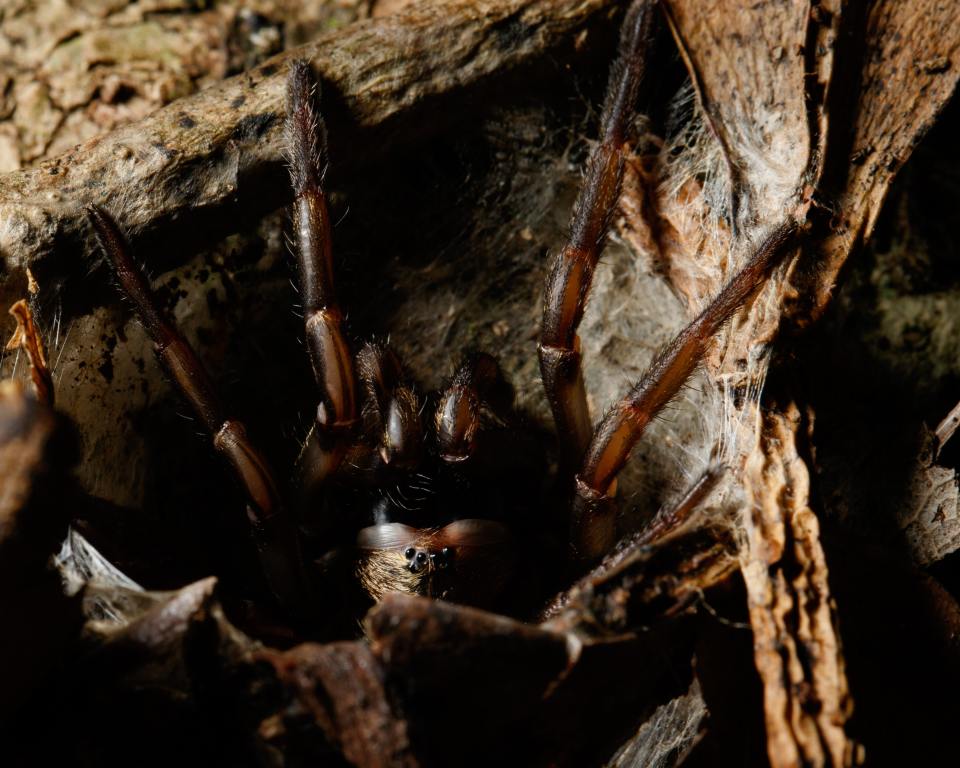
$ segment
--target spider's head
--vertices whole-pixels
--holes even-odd
[[[407,569],[414,573],[418,573],[423,570],[439,570],[449,568],[453,558],[453,549],[444,546],[439,552],[426,549],[420,549],[412,544],[403,550]]]
[[[376,602],[389,592],[398,592],[471,604],[487,604],[496,598],[510,578],[514,557],[512,537],[504,526],[492,520],[466,519],[457,521],[438,529],[419,529],[399,523],[386,523],[365,528],[358,534],[357,574],[364,590]]]
[[[387,593],[396,592],[417,595],[428,594],[430,582],[428,569],[413,571],[403,553],[394,548],[373,548],[361,549],[356,568],[359,581],[364,590],[373,601],[380,601]]]

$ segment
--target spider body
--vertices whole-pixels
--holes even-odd
[[[316,499],[306,499],[306,516],[317,521],[319,549],[339,539],[349,577],[355,578],[367,598],[375,601],[394,591],[490,607],[518,602],[507,595],[529,594],[523,585],[535,579],[535,571],[552,572],[551,563],[545,562],[541,513],[542,481],[547,468],[540,441],[530,434],[525,417],[513,408],[513,392],[492,355],[469,353],[441,392],[422,401],[415,388],[405,381],[397,355],[386,345],[366,344],[357,356],[362,405],[360,424],[334,480],[321,485]],[[343,521],[339,533],[330,533],[330,519]],[[306,450],[300,465],[315,466]],[[530,607],[517,605],[521,614]]]
[[[371,598],[378,600],[390,592],[404,592],[477,605],[495,604],[514,573],[515,548],[510,532],[505,526],[494,521],[474,518],[458,520],[440,528],[419,529],[399,523],[384,523],[362,529],[357,536],[358,561],[357,574],[360,584]]]
[[[266,580],[279,603],[295,616],[318,618],[318,606],[336,599],[310,563],[317,551],[340,550],[339,567],[372,601],[396,591],[531,614],[555,589],[607,553],[616,541],[615,478],[644,430],[689,378],[719,328],[756,291],[791,248],[800,225],[790,220],[778,226],[712,303],[666,348],[635,387],[593,429],[582,374],[582,350],[577,331],[621,189],[632,116],[654,34],[657,3],[636,0],[625,15],[618,59],[612,68],[597,146],[590,157],[572,219],[570,238],[547,273],[538,353],[543,382],[560,438],[558,475],[546,482],[548,465],[527,419],[514,408],[513,391],[494,357],[483,353],[468,354],[441,393],[422,401],[397,355],[387,345],[368,343],[353,356],[335,286],[331,226],[323,189],[327,147],[314,76],[307,62],[292,62],[288,86],[287,145],[292,188],[294,229],[305,338],[319,397],[315,417],[297,463],[294,492],[283,492],[270,466],[237,421],[226,418],[204,368],[177,329],[163,316],[118,227],[106,212],[92,207],[88,213],[101,245],[153,341],[159,361],[207,429],[246,496],[248,516]]]
[[[432,469],[422,465],[413,474],[361,496],[355,519],[373,521],[352,535],[354,571],[366,594],[375,601],[391,590],[491,607],[499,604],[505,589],[520,575],[520,551],[534,551],[531,520],[527,518],[535,509],[533,489],[501,489],[486,472],[470,477],[460,472],[460,466],[440,466],[441,458]],[[340,511],[350,509],[347,503],[339,503]],[[524,505],[518,497],[531,500]]]

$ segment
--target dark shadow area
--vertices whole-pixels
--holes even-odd
[[[898,520],[911,499],[911,481],[924,444],[924,425],[932,430],[960,397],[959,361],[943,355],[960,317],[945,316],[941,310],[960,289],[960,241],[950,219],[960,197],[960,157],[954,140],[960,120],[960,101],[955,97],[929,135],[923,140],[893,186],[871,243],[847,265],[839,293],[825,319],[796,349],[803,394],[815,408],[816,486],[825,513],[822,533],[855,710],[850,734],[866,748],[867,765],[946,764],[954,752],[947,735],[960,712],[955,692],[960,680],[957,631],[960,572],[956,553],[925,571],[913,565]],[[960,456],[956,445],[948,445],[937,463],[956,468]]]

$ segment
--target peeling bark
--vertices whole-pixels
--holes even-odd
[[[544,616],[547,627],[581,634],[585,637],[598,637],[634,632],[663,618],[676,618],[692,607],[705,592],[728,578],[737,568],[736,547],[725,525],[709,525],[705,514],[700,514],[670,536],[651,545],[641,540],[625,544],[549,606]]]
[[[945,442],[939,427],[935,435],[924,432],[922,442],[908,495],[901,507],[898,522],[903,532],[914,562],[922,566],[935,563],[960,548],[960,481],[955,470],[935,462],[936,455]]]
[[[946,5],[875,3],[867,14],[855,5],[787,3],[758,12],[737,2],[714,2],[708,11],[672,1],[667,5],[671,27],[690,73],[701,122],[701,132],[674,137],[656,155],[639,159],[628,181],[623,232],[640,251],[652,251],[675,288],[695,311],[717,290],[745,251],[782,218],[791,214],[814,223],[801,256],[736,318],[708,364],[708,378],[731,410],[716,415],[723,436],[716,449],[733,468],[745,493],[740,525],[741,564],[748,591],[757,668],[764,683],[769,758],[774,765],[850,765],[860,754],[844,729],[852,709],[817,519],[809,504],[809,470],[795,446],[800,421],[796,405],[784,415],[756,404],[770,365],[769,349],[783,322],[785,304],[792,324],[803,325],[822,313],[844,260],[869,236],[892,177],[956,87],[959,36]]]
[[[892,180],[955,90],[960,76],[960,30],[956,22],[956,9],[949,4],[926,0],[912,3],[883,2],[870,5],[865,19],[855,19],[865,26],[849,31],[847,58],[859,54],[860,67],[847,75],[852,81],[835,93],[833,126],[826,149],[823,192],[829,231],[822,234],[805,271],[795,323],[818,317],[824,312],[846,258],[871,236]]]
[[[435,111],[445,98],[546,54],[589,28],[591,22],[614,7],[612,0],[515,0],[495,2],[446,1],[413,5],[394,15],[359,23],[274,58],[256,68],[211,87],[29,169],[0,175],[0,248],[8,271],[25,267],[69,243],[85,241],[84,206],[94,203],[108,209],[127,232],[174,230],[182,243],[202,220],[208,227],[220,216],[235,221],[237,204],[251,215],[261,215],[284,204],[291,195],[284,182],[282,121],[285,101],[285,62],[292,57],[309,59],[323,80],[326,120],[339,165],[349,165],[392,142],[399,133],[422,130],[425,107]]]
[[[744,474],[747,504],[743,514],[741,529],[745,538],[741,551],[741,568],[747,589],[757,668],[763,682],[769,758],[772,766],[815,765],[852,765],[855,746],[844,731],[852,708],[828,578],[828,568],[821,543],[818,518],[809,505],[809,472],[797,446],[806,425],[794,403],[782,412],[766,411],[754,450],[747,456]]]
[[[369,647],[361,642],[320,645],[305,644],[284,652],[265,650],[254,655],[252,661],[269,664],[279,684],[288,691],[289,698],[282,710],[264,719],[259,726],[259,735],[281,764],[322,759],[325,744],[332,755],[338,754],[350,764],[359,766],[412,768],[420,764],[412,752],[406,722],[395,713],[385,688],[383,668]]]

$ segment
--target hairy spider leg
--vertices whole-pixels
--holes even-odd
[[[290,67],[286,126],[290,177],[295,196],[293,207],[297,260],[308,350],[320,397],[315,419],[299,462],[303,482],[307,491],[320,485],[336,471],[345,456],[358,420],[357,385],[351,353],[343,331],[343,317],[335,295],[331,240],[331,227],[322,181],[327,152],[325,124],[316,106],[318,84],[309,64],[302,60],[295,60]]]
[[[572,595],[583,589],[584,585],[589,585],[611,577],[623,564],[628,564],[646,549],[683,527],[702,509],[703,505],[724,475],[725,467],[715,464],[708,467],[692,485],[679,497],[662,506],[652,520],[642,528],[618,542],[616,548],[608,554],[595,566],[570,587],[557,595],[543,608],[537,619],[542,622],[555,618],[567,605]]]
[[[613,503],[616,477],[648,425],[674,397],[702,360],[712,339],[722,326],[765,282],[771,272],[793,248],[800,223],[791,219],[774,229],[744,266],[697,317],[685,327],[653,361],[636,385],[607,413],[598,426],[586,452],[581,470],[577,476],[572,521],[572,537],[578,558],[589,561],[596,559],[609,550],[615,539],[615,512]]]
[[[442,392],[435,416],[435,429],[441,458],[448,464],[457,464],[468,459],[473,455],[483,407],[488,408],[495,415],[506,421],[513,406],[514,392],[495,358],[487,353],[474,353],[467,356],[458,368],[450,384]]]
[[[215,449],[225,457],[247,497],[248,518],[267,582],[278,601],[287,609],[296,612],[306,610],[308,591],[306,578],[303,572],[295,526],[283,508],[273,474],[264,456],[251,441],[241,421],[226,418],[209,374],[188,342],[160,309],[143,272],[134,262],[129,244],[113,218],[99,207],[91,206],[86,210],[100,246],[112,264],[123,292],[134,304],[138,315],[152,341],[158,359],[177,389],[212,436]]]
[[[601,123],[600,141],[591,154],[573,213],[569,240],[555,260],[546,281],[539,349],[541,375],[559,435],[562,466],[568,476],[579,466],[593,432],[582,372],[582,352],[577,330],[582,319],[595,268],[604,247],[613,214],[621,193],[624,163],[624,145],[655,32],[656,0],[640,0],[633,3],[627,13],[622,29],[618,57],[611,70]]]
[[[671,534],[683,525],[703,503],[717,485],[726,470],[722,465],[710,465],[680,497],[661,507],[656,514],[628,543],[640,546],[648,546]]]

